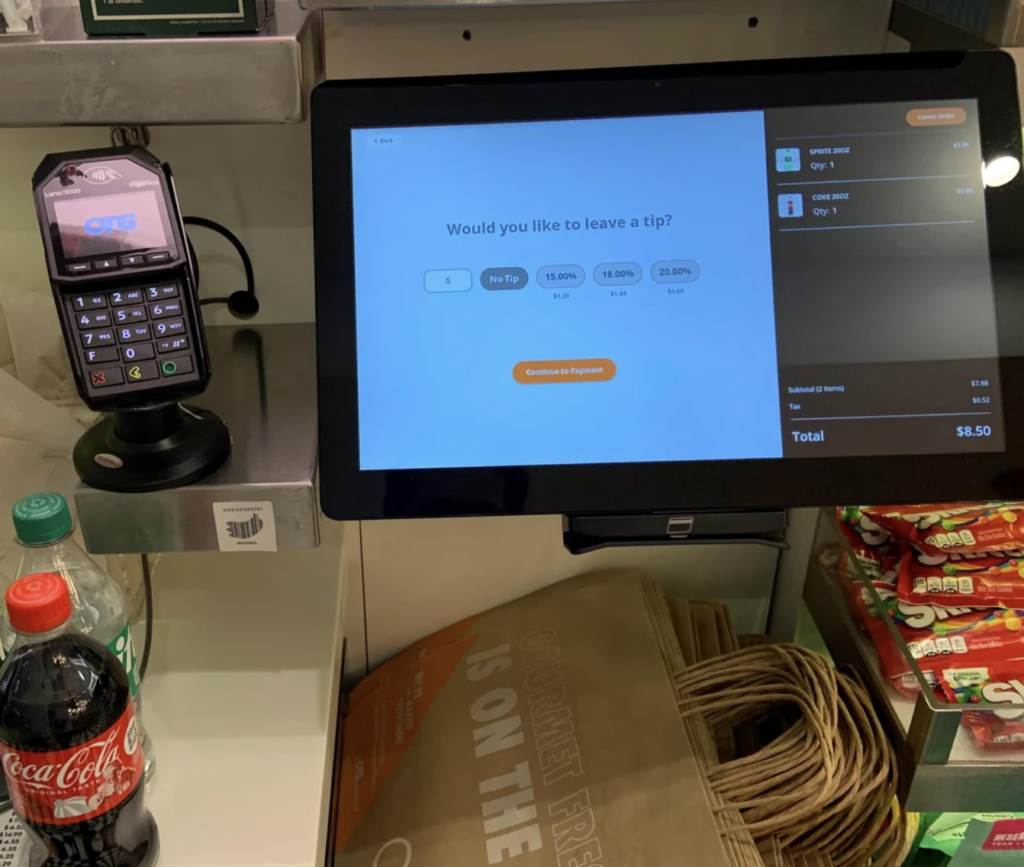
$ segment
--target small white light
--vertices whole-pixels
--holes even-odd
[[[1021,162],[1014,156],[1003,156],[983,165],[983,180],[986,187],[997,187],[1005,185],[1017,175],[1021,168]]]

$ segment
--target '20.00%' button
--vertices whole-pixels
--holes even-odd
[[[664,260],[655,262],[651,269],[651,277],[655,282],[663,284],[671,284],[690,283],[696,281],[700,276],[700,266],[695,260],[678,259],[676,260]]]

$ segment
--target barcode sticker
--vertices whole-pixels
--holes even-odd
[[[276,552],[278,548],[273,503],[269,501],[255,502],[216,502],[212,504],[219,548],[222,552],[245,551],[265,551]]]

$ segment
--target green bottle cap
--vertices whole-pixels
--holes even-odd
[[[38,493],[23,498],[14,505],[12,512],[14,526],[18,541],[25,545],[36,546],[44,545],[60,540],[72,532],[73,525],[68,503],[64,497],[55,493]]]

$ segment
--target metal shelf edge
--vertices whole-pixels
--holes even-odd
[[[125,494],[102,491],[79,484],[74,495],[80,525],[88,552],[95,554],[140,553],[223,550],[217,524],[223,517],[216,507],[230,505],[233,509],[259,505],[262,517],[273,516],[277,550],[315,548],[320,542],[317,480],[316,375],[312,324],[207,328],[207,335],[214,371],[209,390],[189,403],[215,411],[227,424],[232,436],[232,453],[227,463],[210,477],[185,487],[155,492]]]
[[[323,77],[323,47],[319,14],[301,9],[295,0],[279,0],[275,15],[258,34],[188,38],[88,38],[84,33],[78,8],[61,5],[43,9],[44,41],[0,44],[0,81],[13,83],[0,88],[0,127],[136,124],[240,124],[295,123],[305,120],[310,91]]]

